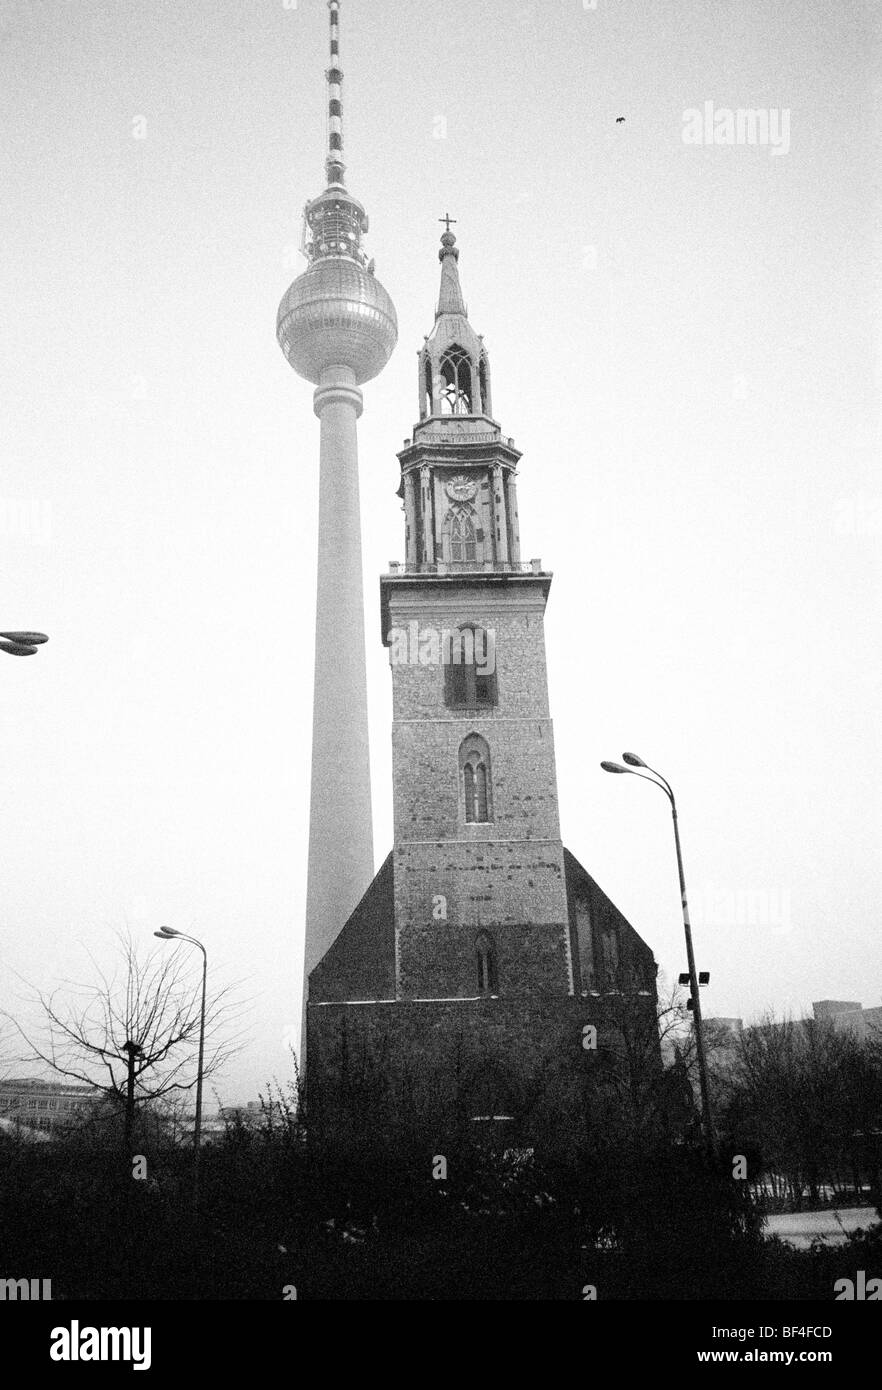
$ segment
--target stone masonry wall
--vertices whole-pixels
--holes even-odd
[[[476,992],[475,935],[485,928],[497,946],[500,989],[507,994],[567,994],[570,989],[569,941],[562,847],[559,828],[553,734],[548,708],[543,621],[547,582],[517,584],[486,577],[476,584],[439,584],[430,579],[394,588],[389,599],[390,626],[405,631],[455,631],[467,621],[494,632],[498,704],[488,709],[456,710],[444,705],[444,663],[406,662],[393,664],[393,771],[395,802],[395,905],[399,995],[420,998],[472,997]],[[492,792],[492,822],[481,824],[466,823],[459,765],[460,743],[475,732],[489,745]]]
[[[603,998],[518,999],[377,1003],[358,1007],[334,1004],[309,1006],[310,1105],[319,1114],[355,1113],[361,1103],[374,1108],[373,1118],[444,1125],[457,1113],[469,1123],[476,1116],[506,1115],[525,1126],[557,1109],[571,1123],[584,1111],[584,1098],[604,1049],[616,1046],[616,1031]],[[590,1023],[598,1029],[597,1050],[583,1048],[583,1028]],[[646,999],[645,1007],[654,1012],[654,1000]]]

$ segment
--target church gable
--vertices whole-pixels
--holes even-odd
[[[391,851],[364,896],[330,947],[309,976],[309,1002],[392,999],[395,995],[395,971],[393,857]]]
[[[601,994],[629,988],[654,994],[657,968],[652,951],[616,906],[587,872],[571,852],[564,848],[564,861],[575,993],[580,994]]]

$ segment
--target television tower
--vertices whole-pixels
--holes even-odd
[[[364,207],[346,190],[342,127],[342,77],[339,48],[339,0],[330,0],[330,66],[328,70],[328,149],[325,162],[327,187],[304,207],[302,249],[310,264],[284,294],[278,310],[277,339],[293,370],[316,385],[313,408],[320,421],[318,565],[308,870],[305,937],[301,1068],[305,1052],[308,975],[324,954],[370,884],[374,872],[367,707],[362,566],[356,423],[364,405],[360,385],[380,374],[397,342],[397,318],[391,299],[376,277],[361,244],[369,223]]]

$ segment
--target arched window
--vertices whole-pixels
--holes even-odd
[[[482,356],[479,362],[479,387],[481,402],[481,411],[488,416],[491,412],[487,365],[486,359]]]
[[[492,790],[489,747],[481,736],[472,733],[461,744],[459,758],[464,818],[467,823],[489,823],[492,819]]]
[[[496,994],[498,990],[498,981],[496,952],[492,937],[486,932],[482,931],[477,937],[475,942],[478,994]]]
[[[473,762],[467,762],[464,769],[466,820],[475,823],[484,823],[488,822],[487,805],[487,776],[485,763],[477,759]]]
[[[489,708],[498,704],[495,632],[474,624],[464,624],[446,638],[442,655],[445,668],[445,704],[451,708]]]
[[[442,357],[440,365],[441,391],[441,414],[467,415],[472,413],[471,360],[465,350],[455,343],[449,347]]]
[[[618,932],[614,926],[605,924],[601,936],[601,945],[606,986],[609,990],[615,988],[619,985],[620,967],[620,957]]]
[[[454,564],[474,564],[477,560],[477,533],[471,509],[458,508],[450,513],[446,526],[449,542],[450,562]]]
[[[427,356],[424,366],[425,413],[427,415],[431,415],[433,408],[433,387],[431,362]]]
[[[595,969],[593,929],[589,902],[585,900],[576,900],[575,908],[576,935],[582,988],[587,991],[595,988]]]

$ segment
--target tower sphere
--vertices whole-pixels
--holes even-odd
[[[325,368],[341,365],[351,368],[359,385],[377,376],[389,359],[397,341],[397,316],[389,295],[372,273],[357,261],[345,255],[325,255],[316,259],[304,273],[295,280],[283,297],[278,310],[277,335],[280,346],[294,371],[317,385]]]
[[[288,361],[298,373],[316,385],[325,384],[324,375],[331,368],[345,368],[358,386],[378,375],[390,357],[397,340],[397,317],[390,297],[373,274],[373,265],[362,248],[361,237],[369,230],[365,207],[346,190],[342,121],[342,71],[340,67],[339,0],[328,0],[330,27],[330,66],[326,73],[328,88],[328,148],[325,163],[327,187],[304,207],[303,251],[310,263],[308,268],[289,288],[281,300],[277,321],[277,339]]]

